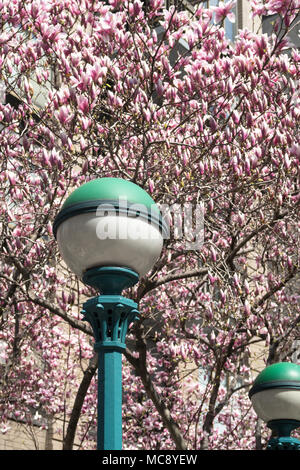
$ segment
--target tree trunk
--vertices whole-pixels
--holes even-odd
[[[154,387],[150,376],[147,370],[146,359],[146,344],[144,339],[138,330],[137,335],[138,339],[136,344],[136,348],[139,352],[139,358],[133,357],[130,352],[126,349],[125,356],[133,366],[140,377],[145,388],[147,396],[151,399],[159,414],[165,426],[168,430],[176,446],[177,450],[187,450],[187,445],[181,433],[178,425],[173,419],[169,410],[161,399]]]
[[[63,442],[63,450],[72,450],[74,442],[78,421],[80,417],[82,407],[84,400],[92,379],[97,369],[98,363],[98,356],[96,353],[91,359],[88,367],[85,371],[82,380],[78,389],[76,397],[74,403],[71,415],[68,425],[66,435]]]
[[[255,439],[256,445],[255,450],[261,450],[263,449],[261,437],[261,428],[262,420],[258,418],[256,423],[255,430]]]
[[[45,450],[53,450],[53,418],[52,416],[48,416],[47,419],[47,426],[45,442]]]
[[[181,433],[177,424],[173,419],[168,408],[164,404],[153,386],[152,381],[145,367],[143,366],[136,369],[139,374],[145,388],[145,390],[149,398],[151,399],[160,415],[164,424],[168,430],[176,446],[177,450],[187,450],[187,445]]]

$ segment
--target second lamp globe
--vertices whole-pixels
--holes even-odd
[[[279,362],[271,365],[265,368],[257,377],[249,393],[254,409],[259,417],[267,423],[276,420],[296,420],[300,422],[300,365],[286,362]]]

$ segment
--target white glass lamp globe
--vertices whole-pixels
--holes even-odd
[[[274,420],[295,420],[300,421],[300,365],[286,362],[281,362],[269,366],[262,371],[256,379],[249,393],[250,398],[254,409],[256,413],[261,419],[267,423]]]
[[[53,230],[63,259],[71,270],[81,278],[86,271],[92,268],[106,266],[113,266],[129,268],[141,276],[145,275],[153,266],[161,253],[166,227],[159,210],[151,197],[139,186],[129,181],[118,178],[100,178],[89,182],[76,189],[66,200],[54,222]]]

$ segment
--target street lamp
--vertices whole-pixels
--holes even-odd
[[[62,257],[70,269],[86,284],[98,290],[102,294],[83,303],[83,318],[91,324],[95,340],[94,348],[98,353],[98,418],[97,449],[102,450],[122,450],[122,353],[125,348],[125,338],[129,325],[140,317],[136,303],[121,295],[122,291],[136,284],[141,276],[145,275],[153,266],[160,255],[164,237],[167,233],[167,228],[160,212],[153,200],[142,188],[131,182],[118,178],[93,179],[78,188],[67,198],[54,222],[53,230]]]
[[[268,443],[267,449],[272,450],[300,450],[300,440],[294,438],[289,435],[292,431],[300,426],[300,366],[294,363],[280,362],[271,365],[265,368],[257,377],[249,393],[252,404],[259,418],[266,422],[268,427],[274,432],[275,436],[270,439]]]

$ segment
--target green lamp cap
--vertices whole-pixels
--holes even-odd
[[[96,212],[101,205],[108,205],[114,207],[118,213],[124,213],[135,216],[138,215],[148,220],[148,222],[158,226],[161,232],[168,233],[166,223],[163,219],[159,209],[152,198],[143,188],[132,182],[120,178],[108,177],[95,179],[88,182],[73,191],[66,200],[63,205],[53,224],[53,232],[55,237],[58,228],[61,223],[68,218],[86,212]]]
[[[271,365],[267,367],[259,374],[254,382],[253,386],[249,392],[249,397],[261,391],[272,388],[281,388],[300,389],[300,365],[294,363],[284,362],[280,362]]]
[[[139,204],[143,205],[149,209],[153,206],[157,207],[154,201],[144,189],[132,182],[120,178],[108,177],[95,179],[84,184],[72,192],[63,204],[62,209],[69,207],[76,204],[91,201],[116,201],[119,199],[125,199],[132,204]]]

